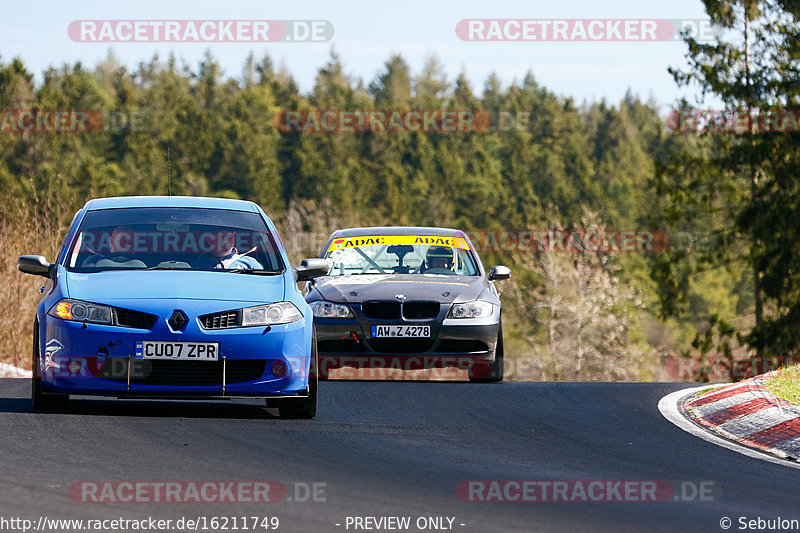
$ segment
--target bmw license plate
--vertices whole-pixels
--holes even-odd
[[[184,360],[207,361],[217,361],[219,352],[219,343],[187,342],[138,341],[135,344],[135,354],[137,358],[163,360]]]
[[[400,337],[423,338],[430,337],[430,326],[414,326],[378,325],[371,325],[371,338],[392,337]]]

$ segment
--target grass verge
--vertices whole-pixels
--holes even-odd
[[[800,365],[793,366],[780,369],[776,376],[769,380],[766,384],[767,390],[774,395],[784,399],[795,404],[800,405]]]

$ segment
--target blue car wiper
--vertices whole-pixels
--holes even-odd
[[[248,268],[238,268],[236,269],[218,269],[218,271],[233,273],[237,273],[259,275],[278,275],[282,273],[280,271],[268,270]]]
[[[192,269],[182,266],[178,267],[161,264],[155,266],[143,268],[142,270],[190,270]],[[184,262],[179,264],[185,264]],[[178,263],[177,261],[173,263]]]

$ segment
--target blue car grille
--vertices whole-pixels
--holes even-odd
[[[152,329],[156,322],[158,316],[142,312],[119,308],[114,308],[115,320],[115,324],[119,326],[143,329]]]
[[[221,329],[237,327],[241,324],[241,312],[238,310],[234,310],[203,315],[199,317],[200,323],[204,329]]]
[[[222,385],[222,378],[223,366],[222,361],[213,362],[199,361],[159,361],[137,360],[131,374],[130,383],[142,385],[199,386]],[[225,368],[226,376],[224,381],[228,384],[239,383],[258,380],[263,376],[266,366],[266,360],[228,360]],[[107,365],[102,375],[104,379],[127,382],[127,373],[116,371],[112,373],[113,365]]]

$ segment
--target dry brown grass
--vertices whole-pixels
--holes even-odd
[[[25,202],[0,196],[0,292],[0,331],[5,332],[0,338],[0,361],[30,370],[33,317],[40,293],[38,289],[47,280],[43,277],[27,275],[17,271],[18,256],[25,254],[43,255],[51,262],[55,260],[61,239],[75,211],[58,205],[53,201],[41,201]]]

